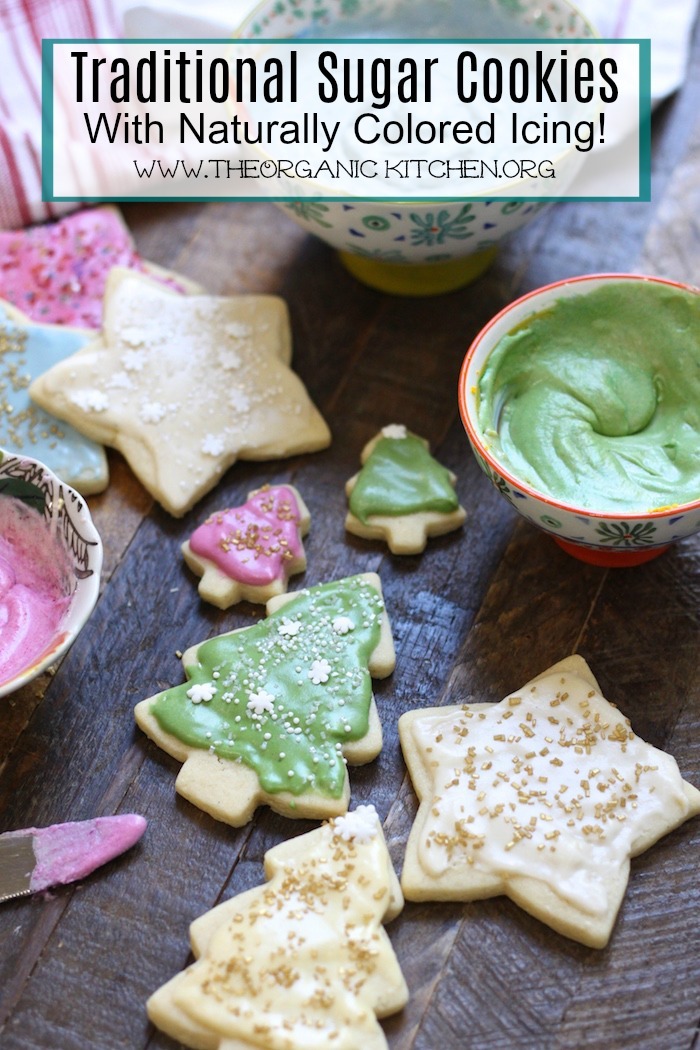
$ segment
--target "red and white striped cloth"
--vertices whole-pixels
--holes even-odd
[[[52,218],[71,210],[75,205],[43,203],[41,199],[41,43],[43,38],[84,38],[117,37],[122,35],[121,21],[113,0],[0,0],[0,229],[11,229]]]

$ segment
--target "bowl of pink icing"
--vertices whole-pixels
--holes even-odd
[[[37,460],[0,450],[0,697],[26,684],[59,658],[73,642],[92,611],[99,593],[102,545],[84,498]]]

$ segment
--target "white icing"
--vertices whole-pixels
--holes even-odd
[[[668,826],[688,812],[688,803],[675,759],[633,735],[628,721],[584,680],[572,674],[555,673],[483,710],[456,710],[415,719],[412,737],[432,768],[434,797],[419,846],[419,863],[430,877],[438,877],[452,868],[464,867],[502,878],[526,874],[544,882],[561,898],[592,916],[606,912],[608,904],[607,882],[616,876],[634,850],[634,843],[651,828]]]

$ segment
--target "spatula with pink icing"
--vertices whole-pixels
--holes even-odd
[[[87,821],[59,824],[44,828],[29,828],[0,835],[0,902],[21,896],[39,892],[54,886],[63,885],[85,877],[135,844],[146,830],[146,819],[134,813],[96,818]]]

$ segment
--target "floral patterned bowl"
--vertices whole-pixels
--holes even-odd
[[[42,672],[69,648],[89,616],[98,598],[103,548],[84,498],[63,482],[43,464],[32,458],[0,450],[0,636],[0,697],[23,686]],[[43,544],[42,566],[51,564],[56,567],[52,585],[57,594],[57,601],[52,603],[62,611],[44,619],[43,611],[35,612],[25,628],[22,623],[27,613],[27,603],[20,589],[28,585],[31,591],[31,580],[20,574],[33,562],[38,564],[34,542]],[[6,532],[12,532],[13,546],[8,546]]]
[[[643,513],[618,514],[598,511],[593,507],[578,507],[564,503],[536,490],[513,474],[496,459],[480,426],[478,415],[478,380],[489,356],[501,339],[532,315],[541,312],[563,298],[584,294],[608,282],[655,282],[700,295],[697,289],[659,278],[624,274],[602,274],[581,276],[557,282],[534,291],[510,303],[484,327],[471,344],[461,370],[458,392],[460,412],[472,449],[484,473],[513,508],[530,522],[551,535],[563,550],[583,561],[600,566],[621,567],[641,564],[663,553],[673,541],[700,531],[700,500]]]
[[[358,202],[349,203],[295,201],[279,205],[302,227],[337,249],[346,268],[362,282],[391,293],[417,296],[443,293],[470,283],[483,273],[495,258],[498,243],[507,235],[522,227],[547,205],[535,200],[481,200],[470,203],[443,201],[410,204],[394,201]],[[237,36],[245,39],[314,36],[314,31],[322,31],[327,36],[356,35],[354,28],[363,18],[378,20],[393,12],[397,23],[411,4],[425,6],[425,0],[264,0],[237,30]],[[471,4],[494,5],[504,17],[516,19],[523,37],[535,31],[541,36],[556,38],[590,38],[596,34],[584,17],[566,0],[518,0],[469,0]],[[462,22],[454,35],[469,36]]]

